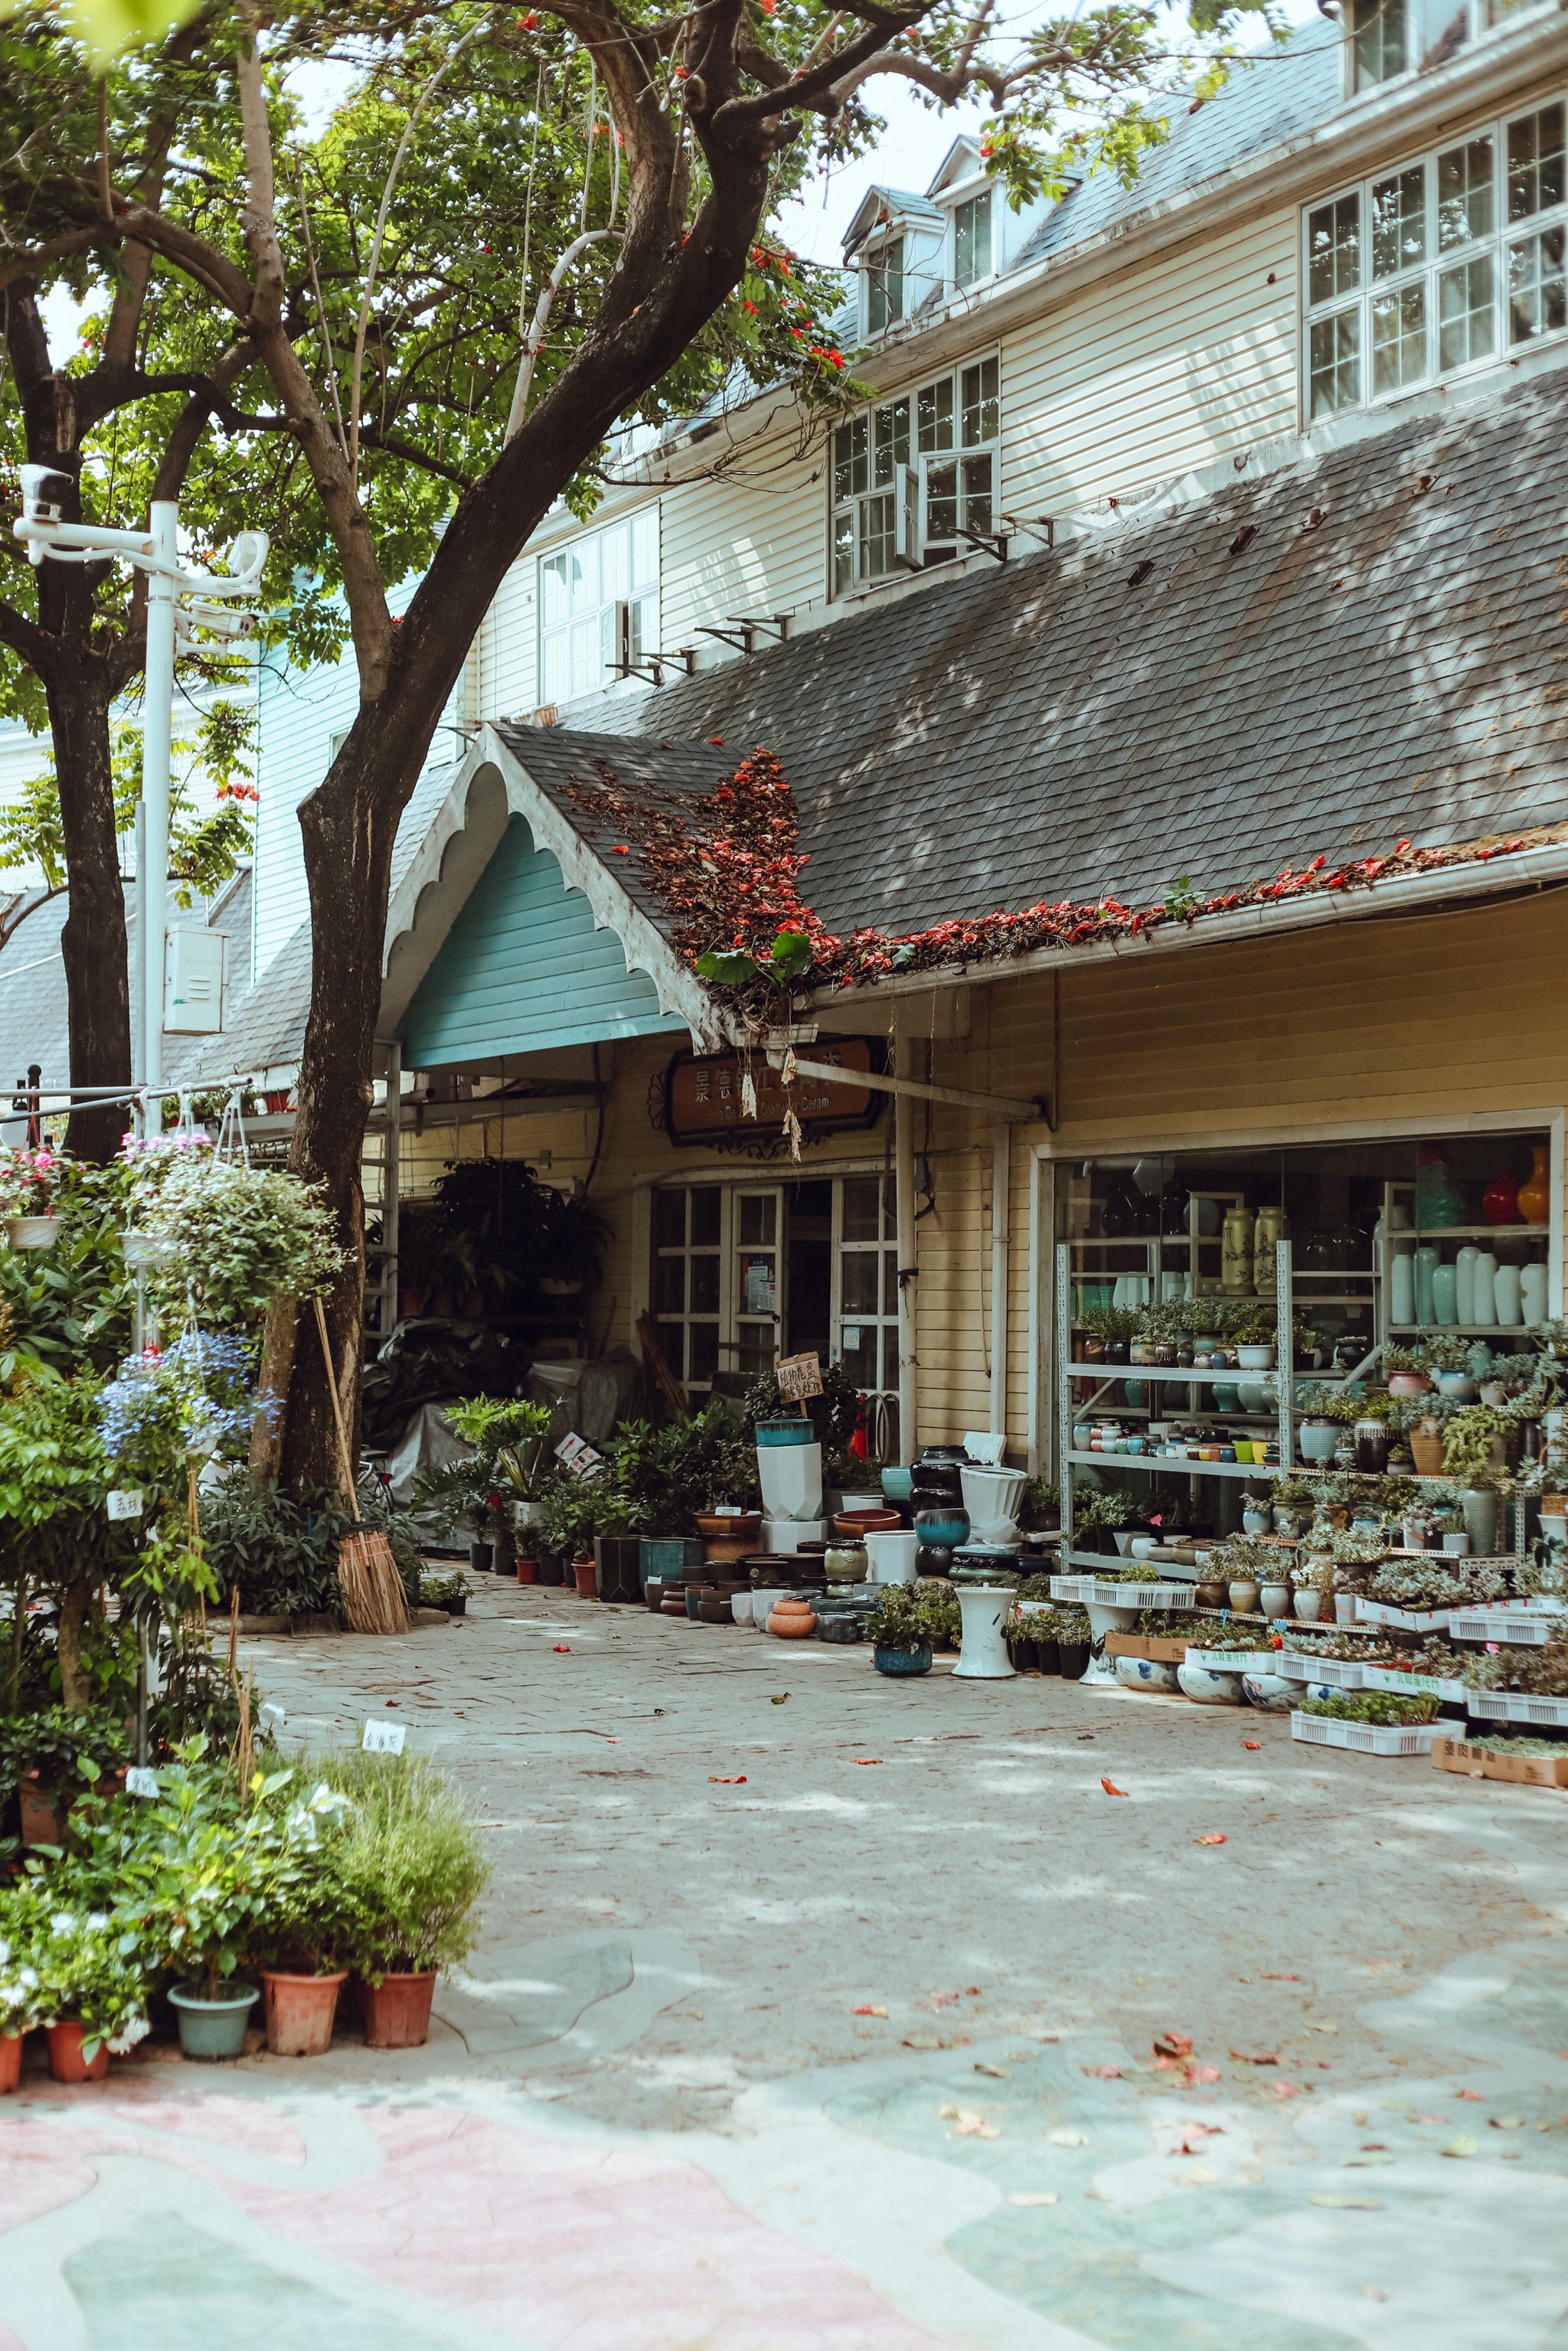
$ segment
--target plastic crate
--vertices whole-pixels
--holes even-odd
[[[1435,1737],[1450,1735],[1446,1728],[1436,1723],[1415,1726],[1382,1726],[1291,1712],[1291,1739],[1304,1742],[1376,1756],[1405,1757],[1429,1755]]]
[[[1349,1689],[1361,1688],[1366,1667],[1359,1661],[1335,1659],[1287,1650],[1277,1654],[1274,1668],[1285,1678]]]
[[[1472,1717],[1552,1727],[1568,1727],[1568,1698],[1496,1691],[1470,1691],[1467,1693],[1468,1708]]]
[[[1511,1610],[1455,1610],[1450,1614],[1449,1630],[1451,1639],[1476,1642],[1495,1642],[1520,1646],[1545,1646],[1553,1632],[1553,1619],[1540,1614]]]
[[[1401,1629],[1420,1632],[1449,1629],[1452,1609],[1408,1610],[1388,1604],[1376,1603],[1356,1595],[1355,1613],[1357,1621],[1391,1625]]]
[[[1191,1606],[1191,1590],[1177,1584],[1154,1584],[1120,1582],[1077,1575],[1051,1577],[1050,1586],[1051,1598],[1100,1605],[1157,1610]]]
[[[1449,1703],[1467,1705],[1475,1695],[1462,1679],[1369,1665],[1362,1668],[1364,1687],[1399,1692],[1418,1692],[1431,1695]]]

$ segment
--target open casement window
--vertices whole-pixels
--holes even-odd
[[[891,1445],[885,1426],[880,1447],[872,1429],[873,1450],[897,1451],[896,1406],[898,1389],[898,1285],[892,1181],[879,1174],[842,1177],[835,1184],[834,1290],[832,1304],[832,1353],[852,1380],[878,1405],[884,1424],[892,1416]]]
[[[904,237],[894,236],[870,249],[865,263],[867,335],[875,337],[901,321],[904,316]]]
[[[955,206],[953,215],[954,256],[954,284],[961,289],[990,276],[992,268],[992,191],[988,188]]]
[[[1560,99],[1395,169],[1306,211],[1303,263],[1307,315],[1305,404],[1309,422],[1394,398],[1423,383],[1509,357],[1568,330],[1568,178],[1565,174],[1565,106]]]
[[[737,1191],[734,1196],[734,1224],[736,1367],[744,1376],[771,1369],[780,1354],[779,1339],[784,1312],[783,1201],[780,1186]]]
[[[539,631],[539,700],[559,705],[601,688],[625,674],[626,664],[643,660],[658,643],[659,539],[658,508],[651,506],[623,522],[584,536],[561,552],[540,559],[538,569]]]
[[[837,427],[833,445],[831,550],[833,594],[841,596],[902,569],[915,569],[951,559],[968,549],[961,532],[993,532],[998,499],[999,360],[992,354]]]

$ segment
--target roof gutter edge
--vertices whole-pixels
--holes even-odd
[[[1423,913],[1453,899],[1493,896],[1568,881],[1568,839],[1498,857],[1367,883],[1344,892],[1325,891],[1291,901],[1277,902],[1156,926],[1133,938],[1119,938],[1060,948],[1037,948],[1015,958],[986,958],[858,983],[855,988],[822,988],[812,992],[810,1008],[823,1010],[864,993],[882,997],[927,994],[938,988],[972,986],[1003,977],[1028,976],[1159,953],[1278,935],[1407,912]]]

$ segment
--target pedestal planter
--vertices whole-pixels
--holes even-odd
[[[254,1985],[232,1984],[214,1998],[207,1998],[197,1987],[187,1984],[172,1987],[168,1996],[176,2011],[183,2056],[197,2062],[234,2061],[243,2055],[245,2036],[252,2008],[261,1994]]]
[[[367,2048],[401,2049],[423,2046],[428,2038],[436,1971],[390,1973],[378,1987],[367,1983],[363,1989]]]
[[[891,1677],[914,1677],[929,1673],[932,1666],[932,1652],[928,1644],[913,1648],[873,1646],[873,1664],[878,1673]]]
[[[90,2062],[84,2060],[82,2051],[84,2030],[79,2022],[66,2020],[46,2026],[51,2077],[61,2083],[78,2085],[103,2080],[109,2071],[109,2052],[106,2044],[100,2044]]]
[[[954,1672],[956,1677],[998,1679],[1015,1677],[1001,1632],[1005,1618],[1013,1598],[1013,1586],[956,1586],[962,1619],[962,1654]]]
[[[24,2037],[21,2033],[0,2035],[0,2097],[16,2092],[19,2084]]]
[[[262,1970],[267,2047],[270,2053],[304,2056],[324,2053],[330,2043],[340,1989],[346,1980],[347,1970],[319,1975],[305,1975],[276,1970]]]
[[[1087,1684],[1113,1687],[1117,1680],[1113,1664],[1103,1653],[1104,1639],[1108,1633],[1128,1630],[1139,1612],[1136,1605],[1119,1604],[1115,1606],[1089,1601],[1085,1605],[1090,1618],[1092,1635],[1091,1653],[1093,1660],[1080,1677]]]
[[[636,1604],[641,1596],[641,1541],[640,1537],[599,1537],[595,1542],[599,1595],[604,1601],[619,1604]]]

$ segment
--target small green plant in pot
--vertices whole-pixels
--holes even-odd
[[[110,2053],[127,2054],[148,2032],[147,1984],[150,1970],[138,1922],[127,1913],[89,1909],[74,1889],[30,1878],[0,1897],[0,1936],[12,1952],[19,1972],[37,1979],[26,1990],[26,2014],[47,2029],[51,2074],[58,2081],[75,2083],[103,2078]]]
[[[892,1585],[883,1588],[880,1598],[864,1620],[864,1635],[873,1644],[873,1662],[878,1672],[889,1676],[918,1676],[930,1671],[932,1627],[928,1603],[921,1597],[916,1587]]]
[[[488,1878],[477,1830],[450,1785],[423,1759],[353,1753],[329,1759],[323,1769],[349,1795],[352,1806],[343,1833],[332,1842],[329,1865],[351,1926],[342,1949],[366,1986],[367,2043],[373,2048],[421,2046],[428,2037],[432,1997],[437,1971],[465,1958],[476,1933],[475,1911]]]

